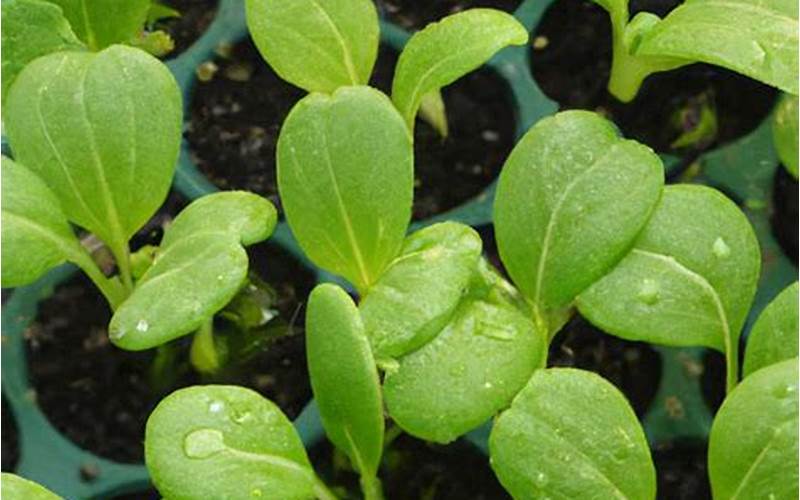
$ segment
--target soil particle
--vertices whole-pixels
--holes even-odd
[[[711,494],[706,462],[706,453],[707,443],[698,441],[680,441],[664,443],[656,446],[652,453],[657,475],[657,498],[663,500],[702,500],[711,499]]]
[[[168,18],[157,22],[154,28],[165,30],[172,38],[175,44],[173,51],[168,54],[166,58],[173,58],[178,56],[192,45],[205,31],[214,19],[217,9],[218,0],[163,0],[161,3],[176,10],[180,13],[180,17]]]
[[[0,422],[2,423],[0,431],[2,435],[2,448],[0,461],[2,464],[1,470],[4,472],[13,472],[19,460],[19,436],[15,418],[5,397],[2,397],[2,415],[0,415]]]

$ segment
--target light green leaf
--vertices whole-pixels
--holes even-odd
[[[622,338],[675,346],[705,346],[725,352],[729,371],[728,386],[731,390],[736,380],[736,358],[738,339],[755,293],[761,262],[757,239],[746,217],[733,202],[716,190],[704,186],[676,185],[665,188],[661,201],[649,222],[638,238],[633,249],[614,270],[579,296],[577,303],[581,314],[605,331]]]
[[[235,386],[218,386],[208,385],[181,389],[164,398],[148,418],[145,437],[145,459],[153,482],[163,497],[173,499],[206,498],[256,498],[284,500],[313,498],[315,477],[302,443],[291,423],[276,405],[251,390]]]
[[[798,335],[800,331],[798,316],[798,283],[795,282],[780,293],[761,313],[748,336],[743,369],[743,378],[760,369],[784,360],[796,357],[798,353]]]
[[[306,323],[306,343],[309,372],[313,391],[327,435],[332,442],[347,455],[360,474],[374,478],[379,467],[383,448],[384,423],[380,381],[360,316],[356,306],[344,290],[333,284],[321,284],[310,294]]]
[[[636,500],[651,500],[655,498],[656,486],[655,471],[643,431],[626,399],[613,385],[594,373],[568,368],[537,370],[526,386],[514,400],[510,409],[502,413],[493,427],[489,442],[492,467],[503,485],[516,499],[560,498],[585,499],[614,498]]]
[[[528,131],[512,152],[501,173],[495,203],[495,228],[500,255],[514,282],[538,310],[540,314],[569,305],[575,296],[606,273],[625,255],[658,201],[663,183],[663,168],[657,156],[648,147],[618,137],[614,125],[593,113],[582,111],[567,111],[542,120]]]
[[[795,96],[784,94],[781,98],[773,114],[773,120],[772,124],[774,144],[781,162],[792,175],[796,178],[798,177],[798,142],[800,136],[800,132],[798,128],[798,106],[799,98]]]
[[[151,0],[47,0],[60,6],[78,37],[82,40],[93,50],[100,50],[116,43],[124,43],[139,34],[142,30],[151,6]]]
[[[246,279],[248,266],[248,257],[242,245],[249,245],[267,238],[275,226],[275,210],[269,201],[254,194],[242,192],[222,192],[203,197],[195,201],[182,211],[165,233],[161,248],[152,265],[137,283],[133,292],[114,314],[109,327],[110,339],[119,347],[130,350],[141,350],[151,348],[195,331],[232,300]]]
[[[449,131],[449,126],[444,101],[441,92],[438,90],[424,95],[421,101],[419,111],[419,117],[431,125],[443,138],[447,138]]]
[[[528,39],[527,30],[511,15],[494,9],[470,9],[447,17],[438,22],[430,24],[422,30],[414,34],[405,46],[398,60],[392,87],[392,99],[411,131],[414,126],[414,120],[421,102],[426,95],[436,91],[481,66],[497,52],[508,45],[524,45]]]
[[[41,56],[54,52],[66,50],[82,50],[84,46],[75,35],[59,7],[48,2],[37,0],[12,0],[2,2],[2,46],[3,50],[2,67],[2,100],[4,104],[7,93],[19,72],[31,61]]]
[[[481,254],[481,241],[479,235],[470,227],[454,222],[445,222],[422,229],[407,237],[401,253],[391,264],[361,302],[360,309],[371,344],[377,359],[394,358],[416,349],[436,336],[449,321],[473,276]]]
[[[96,234],[118,255],[126,248],[127,240],[150,218],[166,197],[176,163],[181,137],[181,101],[179,89],[169,70],[158,60],[137,49],[121,46],[113,46],[99,53],[63,52],[42,57],[27,66],[19,76],[8,97],[4,117],[11,146],[17,160],[42,178],[59,199],[64,212],[70,220]]]
[[[306,254],[319,266],[346,278],[362,292],[370,287],[400,250],[410,218],[413,193],[413,153],[410,136],[401,118],[386,96],[368,87],[343,87],[331,96],[312,94],[301,100],[290,113],[283,125],[277,147],[278,181],[282,202],[292,231]]]
[[[715,499],[738,499],[761,498],[789,499],[798,498],[798,358],[793,358],[762,369],[749,376],[726,398],[716,416],[710,433],[708,464],[712,491]]]
[[[180,11],[157,1],[151,0],[146,19],[146,23],[148,27],[152,27],[158,21],[171,18],[177,18],[181,17]]]
[[[798,6],[795,0],[761,0],[757,2],[750,0],[689,0],[675,9],[643,37],[635,52],[636,56],[664,56],[709,63],[727,68],[796,95],[798,94]]]
[[[44,487],[34,482],[13,474],[3,472],[0,476],[0,495],[6,500],[61,500],[61,497],[53,493]]]
[[[282,0],[246,0],[247,22],[251,35],[263,57],[281,78],[310,92],[332,93],[340,87],[351,85],[363,85],[368,83],[377,55],[379,32],[377,12],[372,0],[296,0],[289,2]]]
[[[519,298],[513,288],[482,262],[468,293],[453,314],[448,324],[428,343],[399,358],[393,366],[387,366],[384,381],[384,396],[390,415],[401,428],[413,436],[440,443],[447,443],[477,427],[510,403],[515,394],[522,388],[535,368],[541,364],[546,348],[544,333],[537,331],[525,312],[519,308]]]

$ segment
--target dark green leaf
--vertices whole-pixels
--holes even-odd
[[[798,333],[800,329],[798,318],[798,283],[796,282],[784,290],[763,310],[748,336],[743,369],[743,378],[758,370],[784,360],[796,357],[798,353]]]
[[[75,33],[93,50],[100,50],[116,43],[125,43],[142,31],[150,9],[152,0],[47,0],[61,6]]]

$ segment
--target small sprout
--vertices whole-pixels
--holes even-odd
[[[195,73],[199,81],[204,82],[208,82],[212,80],[217,72],[218,72],[219,68],[213,61],[206,61],[196,66]]]

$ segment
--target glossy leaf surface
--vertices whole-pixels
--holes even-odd
[[[60,500],[61,498],[44,487],[34,482],[14,474],[4,472],[0,476],[0,495],[7,500]]]
[[[349,457],[351,462],[361,474],[375,477],[379,466],[383,449],[384,421],[380,382],[372,354],[357,307],[344,290],[334,284],[321,284],[310,294],[306,323],[306,345],[309,370],[313,392],[327,436],[341,450]]]
[[[368,83],[377,55],[379,32],[377,12],[372,0],[296,0],[288,2],[283,0],[246,0],[247,23],[251,34],[262,55],[279,76],[289,82],[310,92],[333,93],[337,88],[350,85],[360,85]]]
[[[800,330],[798,315],[798,283],[796,282],[783,290],[762,312],[748,335],[743,370],[743,378],[760,369],[778,362],[798,356],[798,337]]]
[[[798,142],[800,135],[800,131],[798,127],[798,115],[799,111],[798,106],[799,100],[797,96],[783,95],[778,103],[773,115],[773,135],[775,147],[781,162],[796,179],[798,175]]]
[[[73,29],[79,38],[85,42],[92,50],[100,50],[117,43],[126,43],[142,31],[153,0],[48,0],[62,8]]]
[[[512,15],[494,9],[470,9],[447,17],[414,34],[405,46],[398,60],[392,87],[392,98],[409,128],[413,130],[414,120],[421,103],[425,96],[440,89],[481,66],[499,50],[509,45],[522,45],[528,41],[528,32]]]
[[[311,94],[295,106],[283,125],[277,146],[278,179],[281,198],[292,231],[306,254],[319,266],[346,278],[361,291],[368,289],[400,250],[410,218],[413,193],[413,154],[410,137],[401,118],[386,96],[368,87],[344,87],[331,96]]]
[[[658,201],[663,183],[663,168],[659,159],[649,148],[635,142],[618,137],[613,124],[592,113],[581,111],[567,111],[542,120],[529,130],[513,150],[500,175],[494,209],[496,237],[501,258],[516,285],[540,311],[566,306],[583,290],[606,273],[625,255]]]
[[[300,439],[291,423],[276,405],[251,390],[236,386],[209,386],[191,387],[174,392],[161,401],[147,421],[145,440],[145,458],[152,480],[164,498],[184,499],[193,498],[259,498],[281,500],[313,498],[314,475]]]
[[[656,477],[647,442],[640,424],[626,399],[613,385],[594,373],[570,368],[552,368],[535,372],[526,386],[513,401],[511,408],[503,412],[494,424],[489,442],[492,467],[503,485],[516,499],[560,498],[583,499],[616,498],[651,500],[655,498]]]
[[[757,371],[745,379],[724,401],[715,418],[710,434],[708,463],[710,480],[714,498],[724,499],[767,498],[798,498],[798,359],[793,358]]]

